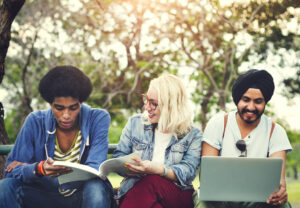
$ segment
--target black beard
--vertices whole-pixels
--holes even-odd
[[[238,110],[238,115],[239,113],[240,118],[248,124],[251,124],[255,122],[260,119],[263,113],[264,113],[264,109],[260,114],[258,110],[250,111],[246,109],[242,109],[242,111]],[[243,118],[243,114],[249,112],[253,113],[257,116],[255,120],[246,120]]]

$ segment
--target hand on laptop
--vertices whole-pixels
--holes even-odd
[[[279,190],[270,195],[271,196],[267,199],[267,203],[275,205],[281,205],[287,202],[287,197],[286,186],[284,184],[280,183],[280,187]]]

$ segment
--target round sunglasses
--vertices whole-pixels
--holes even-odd
[[[246,142],[243,140],[241,139],[236,142],[236,147],[241,151],[241,155],[238,157],[247,157],[247,155]]]

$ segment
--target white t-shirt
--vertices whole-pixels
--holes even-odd
[[[285,150],[288,152],[292,150],[292,148],[286,133],[284,129],[278,124],[275,124],[271,139],[270,135],[272,124],[272,120],[268,117],[263,114],[257,127],[250,132],[245,138],[243,138],[246,143],[247,157],[260,157],[262,158],[267,157],[268,151],[270,156],[273,153]],[[224,127],[224,117],[225,113],[223,112],[216,115],[209,121],[205,130],[203,140],[210,145],[219,150],[221,156],[233,157],[237,157],[241,155],[241,151],[236,147],[236,142],[241,139],[241,134],[235,116],[237,111],[233,111],[228,114],[228,118],[224,136],[224,138],[222,138]]]
[[[155,132],[155,140],[153,154],[152,160],[153,162],[157,162],[163,164],[164,164],[165,156],[165,152],[167,147],[171,140],[172,136],[172,134],[168,133],[163,133],[157,130]]]

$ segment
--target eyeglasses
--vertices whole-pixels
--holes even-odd
[[[241,151],[241,155],[238,157],[247,157],[246,142],[243,140],[241,139],[236,142],[236,147]]]
[[[154,100],[147,98],[149,97],[145,94],[143,94],[141,95],[144,103],[144,105],[150,104],[149,105],[152,110],[156,110],[156,109],[158,105],[158,103],[154,102]]]

